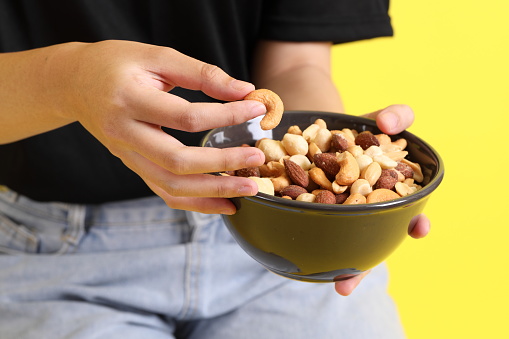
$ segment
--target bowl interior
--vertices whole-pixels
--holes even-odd
[[[260,128],[260,117],[238,125],[222,127],[211,130],[202,141],[202,146],[222,148],[239,146],[243,144],[254,145],[256,141],[262,138],[281,140],[290,126],[297,125],[303,130],[318,119],[322,119],[326,122],[329,129],[340,129],[347,128],[354,129],[360,132],[368,130],[376,134],[382,133],[378,128],[374,120],[361,117],[338,113],[305,111],[286,111],[281,122],[274,130],[265,131]],[[419,200],[434,191],[442,181],[444,173],[443,162],[439,155],[433,147],[417,136],[407,131],[391,136],[393,141],[403,137],[409,142],[406,149],[409,153],[406,159],[420,164],[424,175],[423,189],[410,195],[392,201],[358,205],[335,205],[313,204],[313,209],[348,211],[364,210],[368,208],[373,210],[382,209],[395,205],[400,205]],[[284,199],[259,192],[254,198],[263,200],[272,201],[297,208],[306,208],[309,203]]]

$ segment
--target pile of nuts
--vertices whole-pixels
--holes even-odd
[[[405,149],[408,142],[402,138],[394,141],[386,134],[374,134],[369,131],[359,132],[353,129],[329,130],[324,120],[318,118],[315,122],[302,131],[298,126],[291,126],[280,141],[267,138],[258,140],[255,146],[265,153],[265,164],[259,167],[252,167],[224,173],[226,175],[249,177],[257,183],[260,192],[288,199],[326,204],[359,204],[380,202],[395,199],[413,193],[422,188],[423,174],[420,165],[404,158],[409,154]]]

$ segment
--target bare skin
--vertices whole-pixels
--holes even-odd
[[[125,41],[105,41],[96,43],[70,43],[21,52],[0,54],[0,144],[8,143],[61,127],[73,122],[79,122],[128,167],[136,173],[172,208],[208,213],[234,214],[236,209],[227,197],[255,195],[257,191],[257,185],[249,179],[238,177],[213,177],[202,173],[231,170],[260,165],[264,162],[263,153],[255,148],[205,149],[186,146],[162,131],[161,126],[192,132],[202,131],[221,126],[238,124],[265,113],[265,108],[261,103],[242,99],[256,87],[270,88],[281,96],[288,110],[296,109],[344,112],[343,104],[330,75],[330,43],[292,43],[263,41],[258,45],[253,68],[253,84],[234,79],[219,68],[186,56],[170,48]],[[394,105],[367,115],[373,118],[384,133],[395,134],[409,127],[415,118],[412,110],[406,105]],[[201,91],[226,103],[192,103],[168,93],[175,86]],[[429,232],[430,222],[425,216],[419,216],[409,227],[410,237],[421,238]],[[367,273],[334,285],[340,295],[350,295]]]

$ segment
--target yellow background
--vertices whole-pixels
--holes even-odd
[[[394,103],[408,104],[415,110],[416,120],[410,131],[425,139],[438,150],[445,162],[445,179],[426,205],[425,212],[432,221],[432,232],[424,239],[417,240],[409,238],[388,260],[391,275],[390,292],[396,300],[409,339],[450,338],[509,338],[509,222],[507,218],[509,205],[509,1],[503,0],[445,0],[419,1],[398,0],[391,3],[391,15],[395,31],[394,37],[334,46],[334,79],[342,93],[348,113],[357,114],[373,111]]]

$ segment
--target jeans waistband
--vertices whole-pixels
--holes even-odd
[[[184,241],[185,236],[189,238],[192,232],[191,228],[196,224],[207,224],[206,219],[213,216],[202,216],[180,210],[171,209],[158,196],[94,205],[85,205],[54,202],[40,202],[32,200],[4,187],[0,192],[0,252],[13,253],[63,253],[72,252],[82,240],[85,233],[89,233],[99,244],[102,237],[106,235],[118,243],[127,240],[132,243],[137,236],[142,236],[146,239],[139,242],[159,244],[158,242],[148,238],[153,230],[153,238],[158,235],[170,238],[169,242]],[[103,233],[99,234],[99,228]]]

